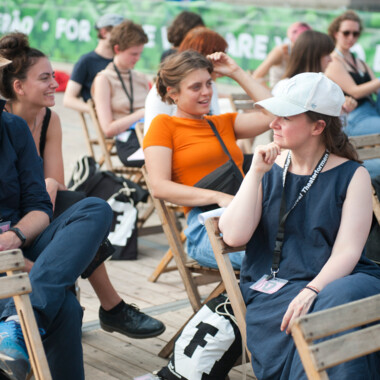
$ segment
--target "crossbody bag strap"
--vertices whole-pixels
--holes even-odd
[[[236,173],[241,180],[243,180],[243,175],[242,175],[240,170],[232,158],[220,135],[217,130],[214,124],[211,120],[207,119],[206,120],[207,122],[210,126],[217,138],[221,145],[223,150],[227,155],[232,163]]]

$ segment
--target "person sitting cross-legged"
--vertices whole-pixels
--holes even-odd
[[[35,144],[38,154],[43,160],[43,168],[46,185],[54,210],[63,208],[59,205],[54,209],[58,190],[65,190],[64,181],[64,172],[62,150],[62,133],[59,115],[49,108],[55,105],[54,93],[57,87],[50,61],[43,52],[29,46],[28,37],[24,34],[16,32],[3,36],[0,40],[0,54],[13,62],[2,70],[4,71],[0,74],[0,92],[7,100],[5,110],[9,113],[22,117],[27,123]],[[101,327],[108,332],[117,332],[133,338],[149,338],[159,335],[166,329],[162,322],[143,313],[136,306],[125,303],[113,286],[109,277],[104,263],[101,263],[89,276],[88,278],[100,301],[99,318]]]

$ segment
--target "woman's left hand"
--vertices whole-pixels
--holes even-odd
[[[287,334],[290,334],[292,324],[295,319],[305,314],[309,311],[310,307],[315,299],[317,294],[310,289],[304,288],[292,301],[289,305],[287,310],[283,318],[281,325],[281,331],[287,330],[286,331]]]

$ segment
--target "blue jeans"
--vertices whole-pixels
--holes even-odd
[[[348,119],[347,117],[348,125],[344,129],[345,133],[349,136],[356,136],[380,133],[380,93],[379,93],[376,105],[372,105],[368,100],[363,103],[358,107],[348,114]],[[371,177],[375,177],[380,174],[380,159],[374,159],[370,160],[365,160],[364,165],[369,172]]]
[[[199,223],[198,216],[202,211],[200,208],[193,208],[189,213],[187,219],[188,228],[184,232],[187,238],[187,252],[190,257],[197,261],[200,265],[211,268],[218,268],[212,248],[207,233],[205,226]],[[238,252],[230,253],[229,256],[234,269],[240,269],[242,260],[245,252]]]
[[[84,379],[83,357],[81,341],[82,309],[72,292],[68,289],[88,266],[94,257],[101,243],[108,235],[112,219],[112,210],[106,202],[98,198],[86,198],[72,206],[51,223],[35,240],[32,245],[24,250],[24,256],[34,262],[32,269],[29,275],[33,290],[30,296],[31,303],[34,310],[38,326],[47,333],[42,337],[52,375],[55,380],[78,379]],[[12,298],[6,305],[1,318],[16,314]]]

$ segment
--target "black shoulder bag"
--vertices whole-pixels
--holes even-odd
[[[212,121],[206,120],[212,129],[214,133],[218,139],[223,149],[229,158],[229,160],[225,163],[204,177],[195,184],[193,185],[196,187],[218,191],[228,194],[232,195],[236,194],[243,180],[243,176],[241,172],[236,164],[233,160],[229,152],[217,130],[215,126]],[[202,210],[207,211],[214,209],[218,207],[218,205],[214,204],[200,207]]]

